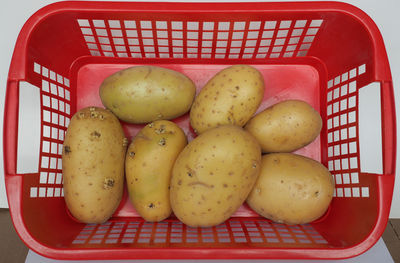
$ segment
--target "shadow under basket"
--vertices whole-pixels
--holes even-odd
[[[22,28],[16,43],[8,77],[4,124],[4,160],[6,188],[13,222],[19,235],[28,247],[47,257],[62,259],[139,259],[170,258],[221,259],[314,258],[327,259],[352,257],[364,252],[379,239],[387,223],[393,191],[396,149],[395,114],[392,81],[388,60],[382,38],[375,24],[364,12],[350,5],[334,2],[260,3],[150,3],[70,2],[66,1],[46,6],[33,15]],[[225,67],[236,64],[247,64],[256,67],[263,74],[266,86],[265,95],[259,111],[279,101],[287,99],[301,99],[307,101],[322,115],[323,127],[320,136],[311,144],[296,152],[322,162],[331,171],[336,183],[334,197],[328,212],[320,219],[309,224],[292,226],[275,223],[260,217],[244,204],[229,220],[215,227],[205,228],[189,228],[173,217],[158,223],[149,223],[140,218],[128,200],[126,190],[120,206],[109,221],[100,225],[78,223],[69,216],[63,199],[61,154],[64,136],[72,115],[85,106],[102,106],[98,92],[99,84],[110,74],[124,68],[144,64],[165,67],[184,73],[194,81],[199,91],[214,74]],[[362,108],[361,92],[371,90],[370,83],[378,83],[376,102],[380,119],[378,125],[379,137],[370,138],[371,142],[379,142],[381,146],[377,150],[382,167],[380,172],[371,172],[364,169],[362,151],[370,144],[362,137],[369,131],[361,123]],[[20,115],[25,112],[37,112],[38,138],[29,138],[38,144],[37,150],[22,148],[18,134],[23,126]],[[34,152],[38,159],[31,171],[19,172],[19,149]],[[37,109],[23,109],[20,96],[27,90],[38,95]],[[190,140],[194,138],[187,114],[173,120],[181,126]],[[132,138],[142,126],[122,123],[127,137]]]

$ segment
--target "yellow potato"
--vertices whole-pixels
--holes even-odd
[[[222,125],[231,124],[240,126],[244,126],[248,120],[252,117],[261,103],[264,93],[264,82],[263,77],[259,71],[251,66],[243,65],[234,65],[223,70],[216,74],[205,86],[196,97],[190,112],[190,123],[197,134],[200,134],[208,129]]]
[[[291,152],[301,148],[307,145],[316,139],[320,132],[322,127],[322,119],[318,112],[313,109],[308,103],[298,100],[288,100],[276,104],[266,109],[255,116],[246,124],[245,129],[253,135],[261,145],[263,152]]]
[[[108,220],[112,215],[118,206],[121,200],[123,192],[124,176],[124,162],[126,149],[128,142],[118,119],[109,111],[101,108],[93,107],[89,107],[80,110],[73,116],[67,130],[63,146],[62,161],[62,166],[64,181],[64,193],[67,206],[72,215],[78,220],[85,223],[102,223]]]
[[[189,143],[179,155],[174,165],[171,181],[170,198],[173,211],[180,221],[192,227],[200,226],[204,227],[217,225],[225,221],[240,207],[247,197],[260,171],[261,150],[255,139],[241,128],[233,125],[226,125],[208,130]]]
[[[299,155],[288,153],[274,153],[262,156],[261,170],[260,174],[252,190],[247,199],[248,205],[259,214],[267,218],[280,223],[291,224],[303,224],[311,222],[321,217],[326,211],[332,199],[334,188],[334,181],[328,169],[318,162],[312,159]]]
[[[115,73],[105,79],[100,87],[100,97],[104,106],[109,109],[120,119],[129,123],[145,123],[161,119],[172,119],[182,115],[189,111],[195,95],[195,85],[188,77],[179,72],[164,68],[151,66],[136,66]]]
[[[135,137],[129,147],[127,152],[125,166],[126,176],[130,199],[138,213],[147,221],[160,221],[168,217],[171,213],[171,209],[169,197],[169,188],[172,169],[174,163],[178,155],[187,144],[187,140],[185,135],[181,128],[171,121],[162,120],[151,123],[145,126]]]

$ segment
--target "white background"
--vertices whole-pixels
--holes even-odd
[[[1,31],[0,43],[0,129],[3,130],[3,114],[5,91],[8,71],[16,39],[20,30],[27,19],[38,9],[55,1],[47,0],[17,1],[19,0],[3,0],[0,10],[0,33]],[[371,0],[359,1],[353,0],[344,1],[352,4],[360,8],[368,14],[375,22],[378,26],[384,39],[388,55],[392,73],[395,91],[395,98],[397,102],[397,108],[400,109],[400,88],[397,83],[400,83],[400,39],[399,28],[400,24],[399,19],[400,1],[392,0],[380,0],[382,1]],[[3,168],[3,141],[1,138],[0,143],[0,207],[8,207],[5,191]],[[400,218],[400,184],[398,179],[395,186],[392,208],[390,218]],[[400,167],[397,161],[397,175]]]

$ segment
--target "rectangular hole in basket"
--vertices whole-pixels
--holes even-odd
[[[358,184],[359,182],[359,180],[358,173],[356,172],[352,173],[351,174],[351,183],[354,184]]]
[[[39,183],[41,184],[45,184],[47,183],[47,179],[48,173],[46,172],[41,172],[40,175]]]

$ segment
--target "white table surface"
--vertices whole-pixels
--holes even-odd
[[[119,260],[115,261],[107,260],[83,261],[75,261],[55,260],[46,258],[37,254],[33,251],[29,250],[25,263],[81,263],[85,262],[96,263],[141,263],[169,263],[173,262],[188,263],[245,263],[250,261],[248,260]],[[342,260],[314,260],[310,262],[314,263],[360,263],[358,262],[367,263],[390,263],[394,262],[384,242],[381,238],[373,247],[364,253],[356,257],[348,259]],[[274,262],[281,263],[309,263],[311,260],[251,260],[251,263],[270,263]]]

